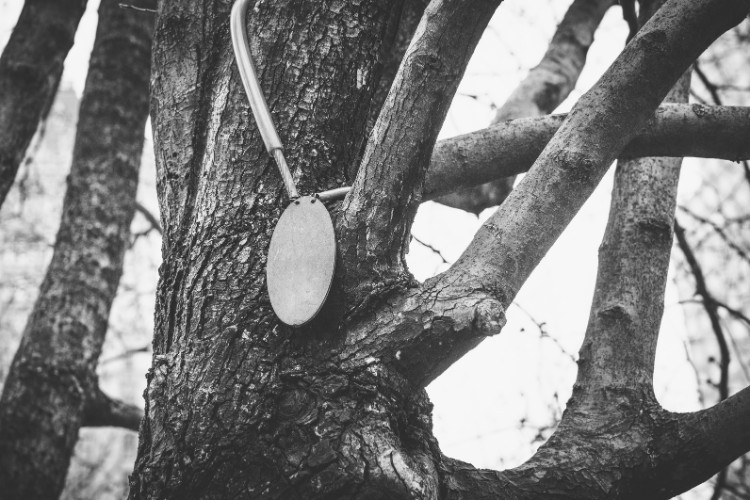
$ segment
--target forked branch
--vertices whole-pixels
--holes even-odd
[[[665,5],[639,32],[592,90],[585,95],[572,111],[525,178],[494,216],[483,226],[468,249],[450,270],[395,298],[369,321],[380,328],[367,328],[367,319],[352,327],[344,357],[353,361],[366,346],[385,345],[367,355],[392,359],[411,380],[424,386],[487,335],[498,332],[503,324],[503,313],[534,268],[593,191],[611,163],[644,126],[670,88],[703,50],[722,33],[741,21],[750,9],[749,0],[701,0],[687,3],[674,0]]]
[[[687,2],[672,0],[663,6],[626,47],[596,85],[578,102],[524,179],[495,214],[481,228],[468,248],[451,269],[428,284],[440,283],[484,290],[504,307],[508,306],[533,270],[596,187],[613,160],[647,123],[649,118],[672,86],[703,50],[720,35],[744,19],[750,7],[749,0],[702,0]],[[443,343],[453,349],[467,350],[473,346],[471,341],[461,348],[461,343]]]

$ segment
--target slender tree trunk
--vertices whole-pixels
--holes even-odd
[[[490,125],[495,125],[509,120],[543,115],[551,113],[564,101],[573,90],[585,64],[588,51],[594,39],[594,34],[605,14],[614,4],[614,0],[574,0],[556,30],[545,54],[539,64],[533,68],[498,110]],[[512,189],[515,179],[515,175],[441,197],[437,201],[448,206],[478,214],[484,209],[501,204]]]
[[[69,462],[81,425],[122,425],[137,429],[139,410],[109,400],[98,388],[96,365],[106,333],[108,316],[122,270],[123,255],[128,245],[147,115],[151,41],[153,20],[151,15],[120,9],[117,0],[102,0],[99,23],[80,111],[71,171],[53,256],[6,381],[0,402],[0,492],[8,498],[56,499],[62,490]]]
[[[0,58],[0,208],[14,181],[15,175],[39,123],[50,109],[63,71],[63,63],[73,43],[77,27],[86,7],[86,0],[26,0],[17,24]]]

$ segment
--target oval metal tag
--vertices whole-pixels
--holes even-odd
[[[314,318],[322,307],[329,293],[334,273],[336,254],[336,241],[331,217],[321,201],[311,196],[305,196],[297,199],[286,208],[278,222],[271,239],[267,262],[267,284],[272,308],[281,321],[291,326],[301,326]]]

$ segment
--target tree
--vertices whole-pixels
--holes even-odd
[[[231,498],[235,497],[328,498],[539,498],[666,498],[706,479],[750,448],[748,388],[705,411],[677,415],[663,410],[654,399],[651,376],[671,233],[671,201],[662,199],[675,183],[674,168],[646,177],[649,161],[620,165],[615,209],[602,250],[600,278],[575,389],[556,433],[527,464],[504,472],[480,470],[442,455],[430,431],[430,404],[422,388],[455,360],[503,327],[504,313],[514,295],[601,178],[607,167],[647,123],[672,86],[710,42],[746,17],[750,3],[738,0],[669,1],[637,34],[596,86],[579,101],[521,182],[450,270],[420,285],[411,278],[402,258],[417,205],[435,192],[456,189],[453,180],[476,170],[468,155],[489,157],[488,138],[497,128],[472,136],[467,150],[433,145],[468,58],[499,1],[434,0],[428,5],[383,103],[372,98],[383,85],[381,63],[394,48],[402,2],[260,2],[247,22],[262,79],[301,192],[308,193],[354,183],[344,203],[333,204],[340,255],[333,292],[322,314],[308,326],[293,330],[276,321],[264,287],[264,255],[275,222],[287,201],[248,112],[229,47],[227,4],[215,2],[162,2],[155,40],[152,111],[165,244],[158,296],[153,366],[148,376],[147,404],[131,498]],[[694,123],[731,109],[670,107],[659,113],[686,112]],[[367,118],[375,108],[378,118],[370,131]]]
[[[71,46],[79,22],[86,6],[86,0],[28,0],[25,4],[15,29],[0,59],[0,207],[14,181],[16,173],[40,120],[45,117],[54,98],[63,69],[63,63]]]
[[[129,241],[148,106],[151,37],[153,32],[152,15],[120,9],[116,0],[104,0],[100,7],[100,19],[80,111],[70,175],[54,254],[4,385],[0,405],[0,490],[10,498],[58,498],[63,487],[72,452],[82,426],[118,426],[136,429],[142,413],[139,409],[111,399],[99,389],[96,366],[107,329],[109,312],[119,283],[125,250]]]

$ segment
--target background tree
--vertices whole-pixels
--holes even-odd
[[[0,207],[14,182],[15,175],[40,121],[47,113],[53,101],[63,70],[63,63],[72,45],[77,27],[86,6],[86,0],[27,0],[12,35],[0,58]]]
[[[129,240],[148,105],[151,39],[154,23],[150,15],[121,9],[116,0],[103,0],[100,9],[100,18],[78,122],[73,162],[53,257],[4,385],[0,405],[0,489],[11,498],[58,498],[63,487],[71,455],[81,426],[115,425],[136,429],[141,415],[140,409],[110,399],[99,389],[96,366],[107,328],[109,312],[121,276],[123,256]]]

